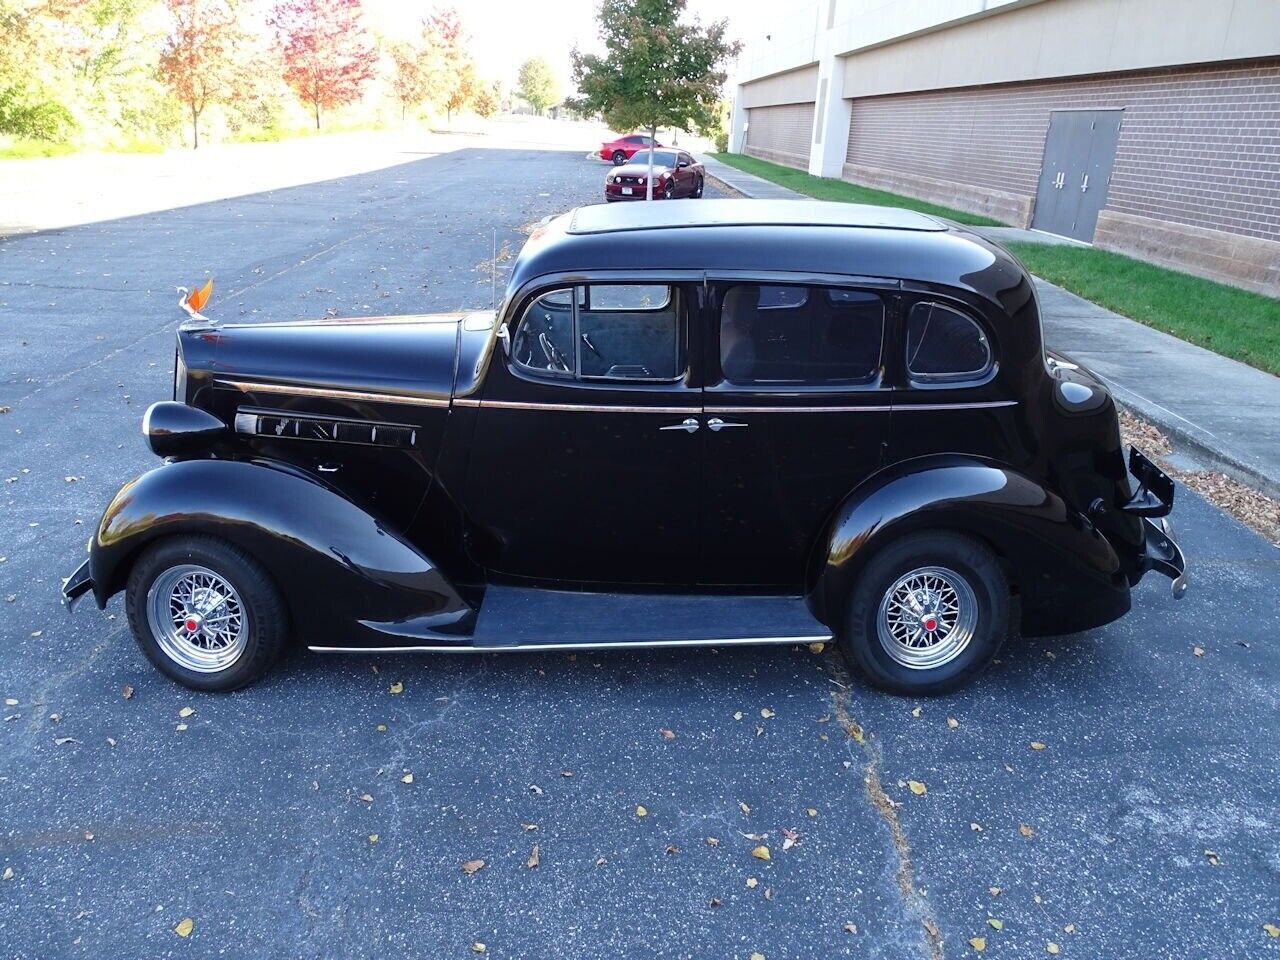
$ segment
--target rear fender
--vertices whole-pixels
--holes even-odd
[[[814,610],[829,625],[839,625],[857,576],[877,550],[898,537],[918,531],[947,530],[966,533],[987,543],[999,556],[1014,590],[1038,607],[1038,599],[1065,591],[1105,589],[1109,595],[1115,591],[1120,565],[1114,549],[1092,524],[1055,494],[1007,466],[989,460],[959,455],[938,455],[899,462],[877,473],[855,489],[836,512],[815,552],[810,572]]]
[[[348,645],[363,631],[360,622],[411,620],[445,633],[457,628],[473,611],[436,565],[385,525],[330,488],[298,470],[269,462],[198,459],[165,464],[124,485],[107,508],[90,547],[90,571],[99,607],[125,586],[131,566],[142,549],[164,536],[202,534],[215,536],[237,545],[258,559],[279,584],[300,637],[311,645],[339,640]]]

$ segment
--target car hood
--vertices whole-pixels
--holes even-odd
[[[208,374],[215,383],[259,383],[305,390],[337,390],[431,401],[448,400],[452,395],[457,361],[460,323],[466,314],[452,313],[414,316],[343,318],[309,321],[239,325],[183,331],[183,353],[188,368],[194,374],[203,360]]]

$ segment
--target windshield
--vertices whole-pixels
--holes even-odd
[[[673,151],[658,151],[653,151],[653,161],[655,166],[661,166],[676,167],[676,155]],[[649,162],[650,152],[646,150],[635,153],[629,162],[632,164],[639,164],[647,166]]]

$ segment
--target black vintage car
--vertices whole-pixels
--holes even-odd
[[[944,692],[976,676],[1010,634],[1062,634],[1106,624],[1130,609],[1130,589],[1151,568],[1185,586],[1184,560],[1167,526],[1174,484],[1137,450],[1125,459],[1113,399],[1093,375],[1045,351],[1033,283],[1014,257],[977,235],[915,212],[835,203],[733,201],[583,207],[540,226],[523,249],[498,312],[219,326],[197,320],[179,330],[173,400],[151,406],[143,430],[163,465],[125,485],[106,509],[85,561],[62,587],[68,601],[92,590],[100,607],[123,588],[131,626],[145,654],[167,675],[196,689],[231,689],[252,681],[270,666],[291,636],[318,652],[481,651],[836,642],[870,681],[897,691]]]

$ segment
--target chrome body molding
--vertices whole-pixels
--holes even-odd
[[[904,412],[925,411],[967,410],[1008,407],[1018,405],[1018,400],[997,400],[991,401],[927,404],[923,403],[910,403],[895,405],[892,409],[894,413]]]
[[[262,393],[372,402],[378,402],[444,408],[449,406],[450,401],[444,398],[418,397],[388,393],[375,393],[334,388],[305,387],[274,383],[217,379],[215,384],[236,389],[246,393]]]
[[[545,411],[607,413],[641,413],[729,415],[752,413],[873,413],[986,409],[1016,406],[1018,401],[1014,400],[930,404],[870,405],[807,405],[801,406],[779,405],[746,405],[693,407],[566,404],[507,401],[484,401],[473,398],[453,398],[454,406]],[[737,426],[740,424],[724,424],[724,426]]]
[[[791,637],[761,637],[684,640],[593,642],[541,644],[521,644],[484,646],[435,644],[427,645],[370,647],[308,646],[310,652],[327,653],[379,654],[386,653],[448,653],[536,652],[545,651],[665,648],[702,648],[724,646],[802,644],[833,641],[832,634]]]
[[[454,399],[455,405],[482,406],[487,409],[502,409],[567,412],[606,413],[656,413],[669,415],[690,414],[699,414],[703,412],[701,406],[648,406],[569,404],[547,403],[515,401],[483,401]]]

